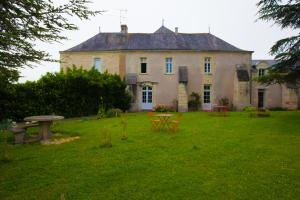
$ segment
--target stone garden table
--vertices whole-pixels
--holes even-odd
[[[36,121],[38,122],[40,131],[40,135],[42,139],[42,142],[46,142],[46,141],[51,139],[50,125],[51,126],[53,122],[53,121],[65,119],[64,118],[63,116],[47,115],[42,115],[40,116],[32,116],[24,118],[24,121],[30,121],[28,122]]]

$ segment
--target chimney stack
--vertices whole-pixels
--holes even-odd
[[[175,32],[177,35],[178,31],[178,27],[175,27]]]
[[[121,27],[121,33],[123,33],[127,34],[128,32],[128,28],[126,24],[122,24]]]

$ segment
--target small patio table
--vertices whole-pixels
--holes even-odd
[[[169,122],[170,118],[174,115],[173,114],[169,114],[163,113],[165,114],[156,114],[155,116],[159,118],[160,122],[158,126],[158,127],[160,130],[165,129],[169,130],[168,129],[170,128],[170,124]]]
[[[53,121],[65,119],[64,118],[63,116],[47,115],[42,115],[40,116],[32,116],[24,118],[24,121],[37,121],[39,125],[40,133],[41,139],[42,137],[42,142],[44,142],[50,139],[51,139],[50,125],[51,126],[53,122]]]

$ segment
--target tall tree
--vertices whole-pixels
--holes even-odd
[[[270,54],[274,56],[277,63],[270,68],[268,74],[262,78],[259,79],[260,82],[268,84],[281,83],[285,83],[292,84],[298,86],[300,85],[300,33],[293,36],[282,39],[278,41],[271,47]],[[288,28],[299,31],[300,26],[300,0],[260,0],[257,5],[259,9],[258,13],[260,20],[271,21],[278,25],[283,29]]]
[[[70,16],[76,16],[83,20],[89,19],[91,17],[101,12],[99,11],[90,11],[88,7],[90,0],[71,0],[65,1],[65,4],[56,5],[52,0],[0,0],[0,73],[4,72],[8,74],[8,71],[12,71],[16,72],[17,69],[25,65],[30,66],[34,63],[38,63],[41,61],[54,61],[47,52],[36,49],[34,44],[36,41],[49,42],[56,42],[67,38],[61,33],[65,30],[75,30],[79,28],[76,25],[70,22],[67,17]]]

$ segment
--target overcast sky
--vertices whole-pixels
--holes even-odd
[[[290,30],[282,30],[271,22],[257,21],[257,9],[256,4],[259,0],[92,0],[91,9],[98,10],[105,10],[104,14],[94,17],[88,21],[81,21],[75,18],[70,18],[71,21],[78,25],[79,30],[75,31],[67,31],[63,33],[69,40],[52,44],[38,43],[37,48],[48,51],[55,59],[59,59],[59,51],[65,50],[74,46],[88,39],[98,33],[100,28],[101,32],[120,32],[120,10],[127,10],[127,12],[122,11],[122,22],[128,25],[129,32],[140,32],[151,33],[158,29],[162,24],[162,19],[164,19],[164,25],[168,28],[172,30],[179,26],[179,32],[186,33],[197,33],[208,32],[209,28],[211,33],[241,49],[254,51],[253,55],[253,59],[272,59],[268,52],[271,46],[278,40],[296,33]],[[26,68],[21,71],[23,78],[19,79],[22,83],[26,80],[37,80],[42,75],[48,72],[59,71],[59,63],[42,63],[34,68]],[[55,0],[59,2],[64,0]]]

